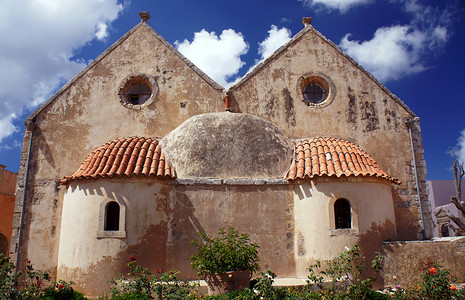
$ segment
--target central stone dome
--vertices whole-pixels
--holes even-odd
[[[226,112],[222,113],[211,113],[194,116],[186,121],[162,139],[160,143],[168,159],[176,170],[178,178],[283,178],[291,164],[293,155],[293,143],[277,126],[263,119],[253,115]]]

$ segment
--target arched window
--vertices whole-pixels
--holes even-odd
[[[440,228],[441,233],[441,237],[449,237],[450,235],[449,231],[449,227],[448,224],[442,224]]]
[[[114,201],[112,201],[107,204],[105,214],[105,223],[104,230],[114,231],[118,231],[119,229],[120,209],[120,207],[118,203]]]
[[[350,202],[346,199],[341,198],[335,201],[334,205],[335,227],[337,229],[351,228],[352,219],[351,216],[351,207]]]

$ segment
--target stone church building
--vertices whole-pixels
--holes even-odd
[[[190,266],[190,255],[195,251],[189,242],[203,231],[214,235],[220,227],[234,226],[260,244],[261,267],[273,270],[279,277],[306,278],[306,268],[316,259],[329,259],[357,242],[367,254],[376,251],[384,240],[417,240],[431,235],[431,221],[426,192],[426,172],[420,127],[417,116],[405,104],[332,42],[311,26],[308,18],[304,18],[304,28],[287,43],[226,91],[188,60],[147,24],[148,13],[141,13],[142,21],[122,37],[77,75],[27,119],[18,184],[10,254],[20,270],[30,259],[36,268],[50,271],[57,279],[74,280],[77,289],[88,295],[99,295],[107,289],[106,282],[123,270],[130,256],[136,256],[139,263],[151,269],[179,270],[182,278],[197,278]]]

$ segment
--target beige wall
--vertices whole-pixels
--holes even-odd
[[[292,138],[299,138],[319,136],[326,136],[346,139],[360,146],[375,159],[382,169],[392,176],[400,179],[402,184],[395,187],[394,196],[399,239],[416,239],[419,228],[418,201],[413,173],[409,133],[404,121],[414,116],[397,101],[396,97],[381,88],[379,83],[356,66],[352,60],[348,58],[312,28],[308,27],[303,35],[277,55],[268,60],[247,78],[231,88],[233,111],[254,114],[274,123],[287,135]],[[316,107],[307,106],[298,92],[298,83],[301,76],[309,73],[317,75],[322,74],[330,79],[334,84],[333,100]],[[426,183],[426,171],[423,154],[420,129],[418,123],[413,132],[422,194],[427,231],[431,232],[431,219],[427,200]]]
[[[324,182],[313,181],[294,186],[295,240],[296,263],[298,267],[296,271],[298,277],[305,278],[308,273],[305,269],[316,260],[329,260],[357,243],[367,255],[372,256],[384,240],[396,240],[396,234],[395,227],[396,223],[390,185],[382,181],[366,182],[349,181],[345,182],[338,182],[334,180]],[[334,202],[341,198],[347,199],[351,204],[352,216],[352,229],[335,229],[334,208]]]
[[[316,259],[331,259],[345,248],[357,243],[365,250],[377,249],[383,240],[395,237],[395,224],[390,186],[382,182],[327,182],[298,185],[286,184],[252,185],[218,184],[217,180],[204,180],[202,185],[191,180],[181,184],[153,179],[133,178],[129,179],[101,179],[71,182],[64,198],[58,264],[58,278],[75,281],[77,289],[88,295],[97,295],[109,288],[105,283],[119,272],[125,272],[124,265],[134,255],[138,262],[154,272],[158,269],[179,270],[183,278],[197,278],[190,266],[190,256],[196,251],[189,243],[201,232],[216,235],[219,228],[233,226],[240,231],[249,233],[252,241],[260,244],[261,269],[271,269],[281,277],[295,277],[306,278],[305,268]],[[107,200],[116,200],[126,208],[125,228],[126,236],[122,238],[104,237],[98,239],[99,213]],[[356,227],[354,233],[347,230],[330,230],[333,200],[343,197],[351,201]]]
[[[65,195],[64,200],[58,261],[58,279],[73,280],[77,285],[77,289],[88,295],[97,295],[109,287],[106,282],[120,272],[125,271],[124,266],[131,256],[137,257],[138,263],[150,268],[153,273],[157,269],[180,270],[183,278],[197,278],[190,265],[190,257],[195,251],[190,241],[198,237],[198,232],[205,232],[216,235],[219,228],[233,226],[242,232],[249,232],[253,242],[259,242],[263,269],[270,268],[282,276],[291,276],[295,274],[293,234],[294,234],[293,218],[292,191],[288,185],[219,185],[215,184],[199,185],[179,185],[169,181],[161,182],[154,179],[130,178],[132,179],[103,179],[72,182]],[[126,205],[126,238],[97,238],[100,204],[110,198]]]
[[[430,241],[387,242],[381,247],[381,253],[386,256],[382,276],[385,286],[390,287],[395,287],[399,285],[404,288],[418,284],[421,275],[431,263],[439,263],[442,268],[446,268],[450,270],[452,276],[456,276],[460,282],[463,282],[465,271],[465,237],[455,237],[451,238],[436,238]]]
[[[65,187],[59,185],[58,181],[66,175],[73,174],[91,151],[112,139],[130,136],[163,137],[191,116],[206,112],[223,111],[222,90],[207,77],[199,73],[179,55],[146,24],[136,27],[130,36],[124,38],[120,45],[115,47],[100,57],[97,64],[93,64],[79,77],[68,86],[36,116],[30,158],[29,175],[20,258],[22,265],[28,259],[35,262],[37,267],[49,270],[54,274],[56,270],[61,219],[61,208]],[[118,89],[125,77],[134,73],[145,73],[157,79],[159,93],[155,101],[145,109],[139,110],[129,109],[121,104],[118,95]],[[21,180],[17,203],[18,208],[15,218],[15,243],[18,243],[21,202],[24,189],[24,177],[31,133],[27,130],[24,141],[20,174]]]
[[[294,218],[294,189],[287,185],[237,184],[221,185],[209,183],[175,184],[154,187],[152,179],[144,179],[131,185],[144,185],[143,189],[128,186],[115,179],[71,183],[72,192],[57,182],[65,176],[73,174],[91,151],[112,139],[130,136],[163,137],[191,117],[203,113],[224,111],[222,89],[178,54],[176,50],[144,23],[138,25],[101,56],[28,119],[35,126],[28,126],[25,134],[19,178],[11,250],[15,257],[18,245],[21,210],[25,214],[18,262],[22,265],[29,258],[37,268],[56,273],[59,260],[61,277],[75,280],[101,272],[114,274],[133,253],[147,255],[146,262],[153,264],[164,261],[167,268],[178,267],[177,259],[186,261],[191,249],[188,243],[201,228],[213,234],[219,227],[233,225],[261,240],[263,260],[271,269],[285,276],[294,274],[297,268],[294,259],[296,240]],[[393,96],[379,86],[376,82],[312,30],[307,30],[303,35],[257,72],[232,89],[232,111],[256,115],[272,122],[291,138],[323,135],[347,139],[361,146],[391,175],[403,181],[402,185],[383,189],[389,191],[393,199],[398,239],[416,239],[418,230],[418,214],[408,132],[402,120],[413,117]],[[128,202],[127,214],[140,210],[142,218],[136,222],[128,220],[128,236],[125,240],[91,239],[97,226],[85,218],[97,218],[100,186]],[[160,91],[154,102],[140,110],[129,109],[121,104],[117,95],[123,79],[133,73],[145,73],[156,79]],[[324,107],[310,108],[299,99],[296,86],[299,76],[308,72],[322,72],[334,82],[336,93],[332,102]],[[414,144],[420,171],[420,188],[426,178],[426,170],[422,154],[421,132],[418,124],[414,132]],[[89,291],[101,286],[101,282],[85,278],[91,286],[84,288]],[[373,219],[376,228],[382,228],[384,219],[374,214]],[[87,243],[68,241],[74,234]],[[180,270],[192,275],[188,266],[182,263]],[[21,203],[24,192],[26,196],[25,208]],[[28,183],[25,175],[29,166]],[[133,200],[135,195],[143,200]],[[25,166],[29,156],[30,164]],[[386,219],[393,220],[390,214]]]

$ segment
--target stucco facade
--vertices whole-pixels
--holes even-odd
[[[422,227],[430,234],[431,224],[426,197],[426,173],[419,122],[413,122],[409,129],[404,122],[417,117],[408,107],[326,38],[309,25],[231,88],[225,101],[226,91],[186,59],[143,21],[101,55],[28,118],[18,184],[11,255],[18,258],[19,269],[28,258],[40,269],[48,270],[60,279],[73,280],[79,289],[90,295],[97,295],[106,289],[104,283],[120,271],[131,255],[137,255],[139,262],[151,268],[177,269],[185,279],[196,277],[189,265],[189,257],[195,250],[188,244],[201,231],[216,233],[219,227],[234,226],[251,234],[252,240],[259,242],[263,268],[269,268],[282,277],[305,277],[305,268],[316,259],[329,259],[348,246],[358,242],[367,253],[388,239],[417,239]],[[142,105],[126,105],[120,96],[128,79],[141,77],[151,88],[150,100]],[[326,100],[316,105],[306,105],[301,89],[308,78],[317,78],[326,84]],[[350,204],[350,229],[335,228],[334,204],[337,199],[347,199]],[[104,222],[108,202],[117,202],[119,209],[118,230],[106,230]],[[301,164],[309,168],[319,156],[318,171],[303,174]],[[418,190],[422,198],[423,225],[418,208]],[[226,102],[230,102],[230,112],[225,112]],[[312,150],[321,151],[313,158]],[[149,152],[151,162],[144,161]]]

